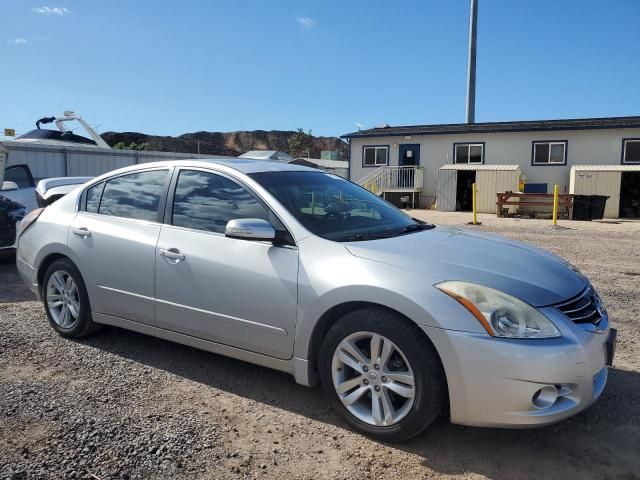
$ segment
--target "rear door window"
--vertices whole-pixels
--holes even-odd
[[[168,170],[152,170],[120,176],[106,181],[98,209],[99,214],[109,215],[118,217],[150,221],[158,221],[160,203],[164,193],[168,177]]]

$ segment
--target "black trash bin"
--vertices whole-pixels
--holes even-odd
[[[583,195],[574,195],[573,208],[573,220],[579,220],[586,221],[591,220],[591,196]]]
[[[591,199],[590,220],[595,220],[602,219],[604,214],[607,199],[609,198],[608,196],[596,195],[592,195]]]

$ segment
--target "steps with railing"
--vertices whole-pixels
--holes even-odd
[[[381,195],[387,192],[417,192],[422,190],[423,186],[423,175],[424,171],[423,167],[417,166],[382,166],[357,181],[359,185],[377,195]]]

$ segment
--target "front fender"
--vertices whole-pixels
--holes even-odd
[[[456,301],[433,286],[438,280],[417,272],[374,261],[356,257],[347,252],[341,245],[333,252],[326,252],[322,257],[313,253],[307,254],[306,245],[301,245],[298,300],[299,304],[294,351],[296,357],[307,359],[310,352],[312,335],[316,326],[325,313],[337,306],[351,302],[359,302],[381,305],[394,310],[421,326],[463,331],[482,334],[486,332],[477,320],[463,307]],[[325,249],[315,248],[311,252],[318,252]]]

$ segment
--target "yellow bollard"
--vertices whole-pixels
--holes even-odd
[[[559,186],[554,184],[553,210],[553,226],[557,226],[558,205],[558,202]]]
[[[473,225],[477,225],[478,224],[477,219],[477,208],[476,203],[477,189],[475,181],[472,185],[472,201],[473,221]]]

